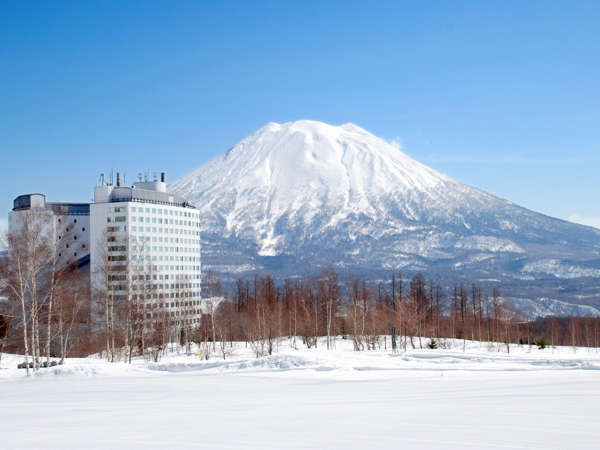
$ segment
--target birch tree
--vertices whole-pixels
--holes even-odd
[[[7,293],[9,298],[20,305],[24,348],[25,366],[29,375],[29,360],[31,356],[34,371],[39,370],[41,353],[40,344],[40,317],[44,303],[48,296],[44,289],[48,287],[47,279],[49,270],[56,255],[56,248],[54,244],[55,224],[53,214],[45,209],[31,209],[14,216],[13,226],[7,237],[8,245],[8,254],[6,284]]]

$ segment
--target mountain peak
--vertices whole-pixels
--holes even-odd
[[[334,125],[319,121],[306,119],[299,120],[281,123],[274,122],[270,122],[258,130],[254,135],[276,133],[283,134],[290,134],[299,133],[308,136],[314,136],[321,139],[327,138],[336,139],[342,139],[349,134],[354,134],[368,136],[379,139],[375,136],[356,124],[350,122],[340,125]]]
[[[332,265],[350,270],[377,272],[401,269],[437,272],[453,278],[475,273],[490,279],[531,280],[530,268],[571,274],[572,261],[584,256],[598,263],[600,252],[599,232],[536,213],[454,180],[414,160],[394,145],[354,124],[332,125],[310,119],[279,124],[271,122],[238,143],[230,150],[173,183],[169,189],[196,204],[203,216],[203,233],[206,241],[205,264],[219,271],[230,273],[261,270],[261,257],[271,257],[269,269],[284,276],[312,272],[315,268]],[[544,264],[561,258],[571,258],[562,272],[554,270],[563,263]],[[591,273],[576,268],[575,273]]]
[[[213,209],[210,216],[223,218],[226,232],[236,235],[242,233],[251,236],[258,246],[258,255],[278,255],[286,252],[285,245],[286,240],[280,231],[283,225],[295,227],[303,226],[333,228],[342,223],[348,223],[360,218],[380,227],[387,226],[386,232],[404,229],[407,223],[420,220],[424,213],[434,208],[440,209],[432,216],[447,215],[456,205],[456,192],[468,193],[477,204],[482,204],[492,197],[454,181],[442,174],[412,159],[396,146],[351,123],[337,126],[311,120],[301,120],[280,124],[271,122],[237,144],[230,151],[172,184],[171,189],[199,205],[210,204]]]
[[[340,125],[333,125],[325,122],[309,119],[300,119],[298,120],[280,123],[276,122],[270,122],[260,129],[282,129],[308,132],[325,133],[323,134],[334,133],[336,129],[342,129],[351,130],[355,129],[367,133],[364,129],[350,122]]]

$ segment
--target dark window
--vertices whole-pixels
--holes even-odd
[[[75,251],[74,256],[77,257],[77,253]]]
[[[74,236],[74,240],[77,240],[77,236]]]
[[[86,245],[84,244],[82,244],[82,248],[86,248]]]
[[[77,223],[77,219],[74,219],[74,223]]]
[[[84,228],[83,226],[82,231],[85,232],[85,227]]]
[[[69,244],[66,244],[66,248],[69,248]]]

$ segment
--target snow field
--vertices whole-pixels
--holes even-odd
[[[353,352],[351,342],[338,339],[335,349],[327,351],[323,340],[317,349],[292,349],[285,341],[272,356],[257,358],[239,342],[234,355],[224,361],[215,356],[207,361],[195,356],[174,353],[155,364],[136,359],[133,364],[109,363],[94,357],[68,360],[65,366],[45,369],[34,379],[26,379],[22,370],[12,369],[22,358],[4,354],[0,376],[0,396],[3,405],[0,414],[2,448],[180,448],[331,449],[444,448],[581,449],[598,447],[600,358],[595,349],[571,348],[543,349],[513,346],[510,355],[484,344],[467,342],[466,352],[462,353],[462,341],[452,341],[450,349],[412,350],[394,355],[389,351]]]

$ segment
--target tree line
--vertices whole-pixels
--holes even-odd
[[[60,260],[61,240],[54,227],[48,225],[53,219],[44,211],[33,211],[23,216],[21,227],[7,235],[8,254],[0,263],[0,354],[5,351],[24,354],[24,369],[36,371],[66,357],[100,353],[110,361],[131,361],[134,355],[157,361],[169,351],[192,351],[192,345],[205,359],[217,354],[224,358],[231,354],[234,342],[244,342],[258,357],[272,354],[284,340],[294,348],[335,347],[340,338],[351,340],[355,351],[386,349],[397,351],[445,346],[448,339],[461,340],[465,349],[467,341],[496,342],[510,351],[510,344],[588,346],[600,346],[600,319],[581,317],[549,317],[532,321],[523,320],[510,306],[497,288],[489,289],[478,283],[461,283],[447,289],[419,273],[405,280],[401,273],[391,273],[387,282],[371,283],[356,276],[341,281],[334,268],[324,269],[317,275],[301,280],[275,280],[271,275],[257,275],[250,279],[238,279],[228,293],[224,293],[218,274],[209,271],[204,275],[203,288],[210,299],[204,299],[200,305],[193,301],[197,286],[188,279],[177,280],[167,296],[151,265],[132,265],[126,260],[115,265],[107,252],[99,286],[91,286],[89,272],[81,271],[73,261]],[[132,280],[136,281],[137,290],[132,289]]]
[[[309,348],[317,346],[321,337],[328,349],[334,347],[339,336],[351,340],[355,351],[380,349],[403,350],[443,346],[448,339],[460,340],[466,346],[467,341],[502,343],[509,352],[510,344],[547,345],[564,345],[596,347],[600,344],[600,318],[586,317],[549,317],[532,321],[523,320],[511,307],[496,287],[488,290],[482,285],[461,283],[448,290],[419,273],[404,281],[401,273],[391,274],[389,281],[373,284],[354,276],[342,283],[334,269],[328,267],[317,276],[298,281],[286,280],[278,286],[272,276],[256,276],[251,280],[237,280],[234,290],[223,300],[213,317],[206,317],[199,332],[202,339],[248,342],[259,356],[272,353],[282,338],[288,339],[293,347],[303,345]]]

